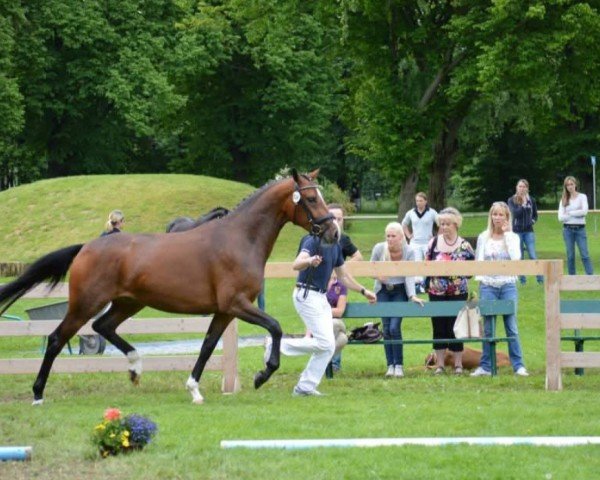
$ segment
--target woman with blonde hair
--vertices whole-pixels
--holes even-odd
[[[100,334],[95,334],[91,335],[80,335],[80,354],[103,354],[106,344],[106,340]],[[112,210],[109,214],[105,229],[100,235],[100,237],[121,232],[124,220],[124,216],[121,210]],[[96,318],[98,318],[108,310],[110,306],[110,302],[102,311]]]
[[[110,212],[105,228],[101,235],[102,236],[108,235],[121,232],[125,218],[123,212],[120,210],[114,210]]]
[[[489,211],[487,229],[478,236],[476,251],[476,260],[483,261],[519,260],[521,258],[520,241],[519,236],[512,231],[511,211],[505,202],[494,202]],[[512,300],[515,304],[515,312],[518,299],[516,284],[517,276],[495,275],[483,275],[475,277],[480,283],[480,300]],[[509,357],[515,374],[519,376],[529,376],[523,362],[517,324],[517,318],[515,314],[503,315],[506,336],[514,338],[508,342]],[[491,359],[489,343],[484,342],[480,365],[470,376],[491,376]],[[493,316],[484,316],[484,336],[490,338],[495,335],[492,326]]]
[[[440,233],[429,242],[426,260],[435,261],[464,261],[473,260],[475,255],[471,245],[459,235],[458,231],[462,223],[462,217],[459,211],[451,206],[440,211],[436,219]],[[428,277],[428,282],[429,301],[466,301],[468,297],[468,282],[466,276],[452,276],[448,277]],[[436,342],[432,345],[436,353],[437,363],[434,375],[444,374],[444,361],[446,349],[454,352],[454,374],[459,375],[463,374],[462,355],[464,348],[464,343],[446,343]],[[451,315],[442,317],[432,317],[433,340],[456,339],[453,329],[456,317]]]
[[[407,245],[402,226],[399,222],[390,222],[385,229],[386,241],[378,243],[374,246],[371,257],[371,261],[391,261],[414,260],[414,251]],[[414,277],[404,277],[400,276],[388,277],[375,277],[374,290],[378,302],[413,301],[423,306],[423,301],[416,294]],[[403,365],[403,344],[384,344],[384,348],[387,365],[387,370],[385,376],[400,378],[404,376]],[[402,340],[401,325],[402,317],[386,317],[382,319],[384,340]]]
[[[586,222],[586,216],[588,212],[588,201],[586,195],[578,191],[578,182],[576,178],[572,176],[567,176],[563,183],[563,194],[558,209],[558,220],[563,223],[563,237],[566,247],[568,275],[576,275],[575,258],[575,244],[577,244],[586,274],[593,275],[593,267],[588,251],[587,238],[585,226]]]

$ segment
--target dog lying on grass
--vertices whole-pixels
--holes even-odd
[[[462,363],[464,369],[476,369],[479,365],[482,353],[481,351],[472,349],[465,347],[463,352]],[[510,366],[510,361],[508,355],[502,352],[496,351],[496,362],[498,367],[505,366]],[[428,369],[432,369],[436,367],[437,356],[435,352],[431,352],[425,359],[425,367]],[[452,367],[454,366],[454,353],[446,349],[444,361],[445,366]]]

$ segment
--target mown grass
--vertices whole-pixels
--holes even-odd
[[[227,397],[220,393],[221,377],[210,371],[203,377],[201,389],[207,400],[203,406],[193,406],[184,387],[188,372],[145,372],[139,389],[130,385],[126,374],[51,374],[44,407],[30,407],[33,375],[0,376],[0,445],[32,445],[35,451],[32,463],[0,463],[0,478],[197,479],[263,478],[328,479],[431,478],[437,476],[456,478],[529,479],[596,478],[600,463],[598,446],[559,448],[518,446],[510,447],[393,447],[370,449],[327,449],[292,451],[221,450],[220,440],[231,439],[460,436],[598,435],[600,408],[597,398],[600,385],[600,372],[588,369],[582,378],[565,369],[563,392],[545,392],[545,328],[543,290],[532,277],[525,287],[519,287],[519,324],[526,364],[533,376],[517,379],[504,367],[497,378],[434,377],[421,366],[429,346],[408,346],[405,350],[406,379],[384,380],[385,361],[381,346],[357,346],[344,350],[342,372],[332,380],[324,380],[320,389],[329,395],[322,398],[292,398],[290,393],[307,359],[283,357],[281,369],[258,392],[252,388],[253,375],[262,366],[262,348],[242,348],[238,354],[242,391]],[[147,415],[157,422],[160,430],[155,442],[142,452],[101,461],[89,442],[91,431],[109,405]],[[300,333],[304,329],[291,304],[292,279],[267,280],[267,310],[281,322],[286,333]],[[539,257],[544,258],[565,258],[560,229],[553,215],[544,215],[537,227]],[[349,233],[367,257],[373,244],[382,239],[386,220],[354,222]],[[0,357],[37,356],[39,338],[0,339]],[[301,231],[287,227],[275,248],[273,258],[280,261],[293,259]],[[431,338],[429,319],[407,319],[403,325],[404,336],[411,338]],[[466,218],[462,233],[473,236],[484,228],[485,218]],[[591,228],[589,241],[595,268],[600,271],[600,246]],[[22,301],[11,307],[10,313],[24,315],[24,309],[46,301]],[[240,323],[241,335],[263,334],[261,329]],[[104,208],[89,230],[92,238],[105,217]],[[176,208],[147,203],[143,210]],[[56,243],[60,229],[50,234]],[[573,293],[581,298],[592,294]],[[599,350],[591,344],[585,350]]]

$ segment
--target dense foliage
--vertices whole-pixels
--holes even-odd
[[[478,0],[341,0],[337,2],[305,2],[298,0],[136,0],[130,1],[0,0],[0,188],[37,179],[74,174],[164,172],[202,173],[260,185],[286,164],[306,168],[322,165],[324,174],[346,190],[354,181],[366,186],[381,178],[400,196],[400,209],[406,208],[417,189],[427,190],[436,207],[459,194],[461,203],[477,208],[511,192],[518,177],[529,176],[540,192],[548,192],[566,171],[581,177],[589,190],[589,155],[597,154],[600,100],[600,1]]]

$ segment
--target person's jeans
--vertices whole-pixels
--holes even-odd
[[[568,275],[576,275],[575,258],[575,244],[577,244],[585,271],[587,275],[593,275],[593,268],[588,251],[586,227],[576,228],[565,226],[563,228],[563,237],[566,247]]]
[[[402,340],[401,326],[402,317],[382,317],[383,331],[383,336],[384,340]],[[393,290],[388,290],[384,284],[381,289],[377,294],[377,302],[389,302],[408,301],[404,284],[394,285]],[[384,349],[388,366],[393,365],[403,365],[403,344],[384,344]]]
[[[507,337],[515,337],[515,339],[508,342],[509,357],[514,371],[516,372],[520,367],[524,367],[521,347],[519,339],[516,314],[510,314],[508,315],[503,315],[504,326]],[[515,303],[515,313],[517,310],[518,298],[516,285],[512,282],[498,287],[482,284],[480,286],[480,298],[482,301],[487,300],[513,300]],[[491,362],[490,347],[489,343],[483,343],[483,351],[480,363],[480,367],[487,371],[491,371]],[[495,316],[484,316],[484,335],[489,338],[496,335],[492,328],[492,321]]]
[[[532,230],[532,232],[519,232],[516,234],[520,237],[521,259],[524,259],[524,254],[526,249],[529,259],[533,260],[537,259],[535,247],[535,234]],[[526,281],[526,276],[519,276],[520,283],[525,285]],[[543,276],[539,275],[536,278],[538,283],[543,283]]]

